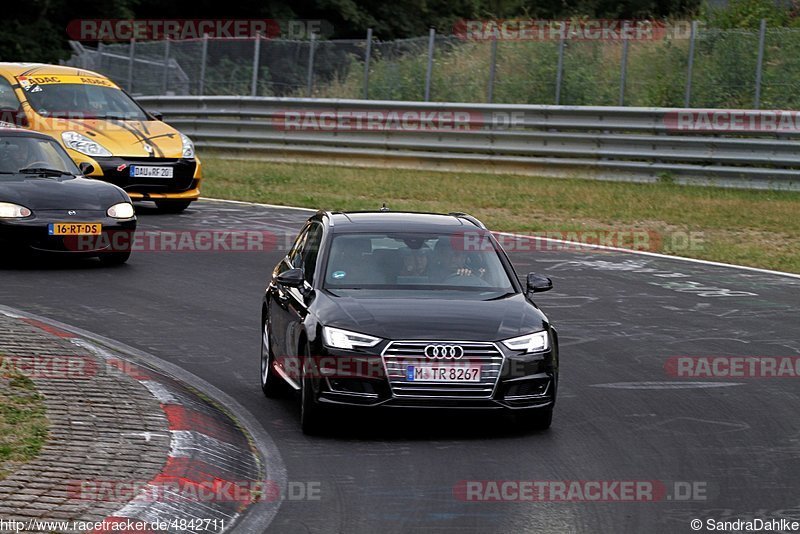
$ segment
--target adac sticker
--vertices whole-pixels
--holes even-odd
[[[36,88],[43,85],[60,84],[78,84],[99,86],[113,88],[118,88],[114,83],[107,79],[94,76],[56,75],[36,75],[32,76],[20,76],[16,78],[24,91],[33,92],[40,91],[41,87],[37,90]]]

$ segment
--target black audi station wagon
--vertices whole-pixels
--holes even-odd
[[[513,413],[527,428],[547,429],[551,424],[558,383],[558,340],[556,331],[532,299],[532,294],[553,288],[550,279],[531,272],[523,288],[503,248],[480,221],[465,214],[400,213],[383,210],[374,212],[318,212],[307,221],[289,252],[274,269],[262,304],[261,386],[266,397],[277,397],[293,390],[300,393],[302,431],[310,434],[319,431],[330,407],[346,406],[495,410]]]

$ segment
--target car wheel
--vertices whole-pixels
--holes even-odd
[[[191,201],[157,200],[155,202],[160,211],[164,213],[171,213],[175,214],[183,212],[191,203]]]
[[[301,355],[302,376],[300,382],[301,382],[300,403],[300,420],[303,433],[309,435],[315,435],[321,433],[324,427],[324,409],[315,398],[313,389],[312,378],[306,374],[310,374],[310,369],[307,369],[307,365],[312,365],[309,358],[310,354],[307,344]]]
[[[271,352],[270,345],[270,336],[269,321],[267,317],[264,321],[262,330],[261,353],[261,388],[264,395],[269,398],[277,398],[283,396],[286,392],[286,384],[280,376],[273,370],[274,358]]]
[[[516,415],[516,420],[518,427],[522,430],[538,430],[540,431],[549,429],[552,423],[553,413],[553,408],[551,405],[550,407],[533,410],[527,410],[526,412]]]
[[[120,252],[111,252],[103,254],[98,257],[101,263],[106,266],[114,266],[121,265],[127,262],[131,255],[131,251],[122,251]]]

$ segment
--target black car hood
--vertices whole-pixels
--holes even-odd
[[[127,196],[122,190],[111,184],[97,180],[69,176],[57,177],[49,177],[17,175],[13,176],[0,176],[0,201],[13,203],[25,206],[32,210],[81,209],[79,210],[107,210],[111,205],[128,200]]]
[[[386,339],[401,340],[429,339],[434,340],[473,340],[496,341],[547,328],[547,320],[543,313],[533,305],[521,294],[513,294],[503,298],[492,300],[408,298],[368,298],[345,296],[335,296],[325,292],[318,301],[317,313],[322,324],[348,329]]]

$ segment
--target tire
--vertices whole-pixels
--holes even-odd
[[[550,407],[533,410],[528,410],[521,414],[516,415],[516,421],[519,429],[525,431],[543,431],[548,429],[551,427],[553,415],[553,408],[551,405]]]
[[[190,205],[192,201],[184,200],[155,200],[156,205],[161,212],[166,213],[177,214],[183,212]]]
[[[312,378],[306,376],[306,363],[310,354],[307,343],[301,354],[302,360],[301,366],[302,370],[300,400],[300,422],[303,433],[307,435],[317,435],[321,434],[325,427],[324,409],[314,397]]]
[[[123,251],[121,252],[111,252],[102,254],[99,258],[100,262],[105,266],[118,266],[123,264],[127,262],[131,255],[131,251]]]
[[[262,327],[261,356],[261,368],[260,381],[263,394],[268,398],[279,398],[283,396],[287,393],[287,385],[281,376],[272,370],[272,366],[274,362],[274,357],[271,352],[269,340],[270,336],[269,327],[269,322],[267,317]]]

